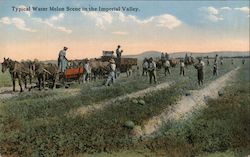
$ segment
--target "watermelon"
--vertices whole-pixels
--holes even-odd
[[[141,99],[140,101],[139,99],[139,104],[144,105],[145,105],[145,101]]]
[[[139,102],[135,99],[133,99],[132,102],[136,104]]]
[[[220,97],[224,95],[224,92],[222,91],[218,91],[218,94]]]
[[[129,120],[124,123],[124,127],[125,127],[129,129],[133,129],[135,125],[133,121]]]

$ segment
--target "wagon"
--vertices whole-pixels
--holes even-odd
[[[81,62],[77,62],[77,64],[73,64],[73,66],[68,66],[66,70],[64,71],[66,72],[60,72],[59,75],[59,83],[65,84],[69,84],[73,82],[78,81],[80,84],[81,79],[83,78],[83,74],[84,74],[86,70],[85,69],[80,63],[82,63],[82,60]],[[73,62],[72,60],[71,62]],[[74,62],[76,62],[75,60]]]
[[[83,67],[78,67],[80,68],[72,68],[66,69],[65,73],[64,74],[64,78],[68,80],[73,80],[77,79],[84,74],[85,70]]]
[[[116,62],[117,68],[118,70],[119,68],[120,72],[126,72],[128,68],[132,68],[130,67],[138,65],[137,64],[137,58],[129,58],[123,57],[119,59],[114,56],[114,51],[103,51],[103,56],[101,57],[101,61],[106,62],[104,61],[108,61],[112,58],[114,58],[115,62]]]

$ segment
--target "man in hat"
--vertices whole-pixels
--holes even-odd
[[[223,57],[221,55],[220,60],[220,65],[223,65]]]
[[[169,55],[166,51],[165,55],[165,59],[168,60],[169,60]]]
[[[148,67],[148,59],[146,57],[143,61],[143,66],[142,64],[143,68],[142,76],[144,76],[144,72],[145,73],[147,77]]]
[[[207,58],[207,65],[209,65],[210,64],[209,57],[210,56],[205,57]]]
[[[68,48],[66,47],[64,47],[63,50],[62,49],[59,53],[58,59],[58,63],[59,71],[61,72],[65,72],[66,68],[67,68],[68,60],[66,57],[66,52]]]
[[[116,65],[114,59],[112,59],[114,58],[110,59],[109,64],[110,62],[109,67],[109,74],[105,84],[105,86],[109,86],[112,80],[113,84],[115,81],[115,77]]]
[[[215,59],[213,66],[213,76],[218,76],[218,61]]]
[[[118,44],[116,51],[117,58],[118,60],[121,59],[121,56],[123,52],[123,50],[120,51],[121,46],[119,45]]]
[[[170,61],[168,60],[166,60],[163,65],[164,65],[164,68],[165,72],[164,73],[166,77],[167,73],[170,75]]]
[[[245,64],[245,59],[243,57],[242,62],[242,64]]]
[[[91,68],[89,64],[89,60],[87,57],[85,60],[84,67],[85,71],[83,76],[83,80],[85,84],[88,80],[89,82],[91,72]]]
[[[215,61],[218,61],[218,54],[216,54],[215,59]]]
[[[150,80],[150,85],[152,82],[152,77],[154,79],[154,83],[157,83],[156,78],[156,63],[154,62],[152,56],[149,60],[149,65],[148,69]]]
[[[164,53],[162,51],[161,56],[161,58],[162,66],[166,60]]]
[[[182,58],[180,61],[180,75],[186,76],[185,75],[184,66],[185,68],[184,60]]]
[[[203,85],[204,73],[203,69],[205,64],[202,60],[202,58],[200,57],[198,58],[199,62],[195,65],[196,70],[197,69],[198,83],[200,86]]]

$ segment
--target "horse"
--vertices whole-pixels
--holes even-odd
[[[175,59],[170,59],[169,62],[170,62],[170,66],[173,67],[174,67],[179,64],[179,60]]]
[[[37,85],[40,91],[41,89],[41,85],[44,89],[45,85],[45,82],[49,80],[52,80],[52,85],[49,87],[52,89],[54,88],[56,79],[58,75],[58,70],[59,70],[57,65],[51,63],[47,63],[47,64],[41,62],[35,61],[33,63],[32,69],[33,68],[32,70],[34,71],[36,76],[38,80],[38,85]]]
[[[32,65],[33,67],[32,61],[28,60],[29,61],[22,61],[21,64],[27,69],[28,69],[29,72],[25,74],[22,73],[22,77],[24,81],[25,85],[25,88],[27,88],[27,78],[26,78],[28,75],[29,79],[29,83],[31,84],[32,83],[32,79],[34,76],[35,75],[33,70],[31,69],[33,69]]]
[[[4,58],[4,62],[2,64],[2,70],[3,74],[8,68],[11,75],[13,86],[13,91],[15,91],[15,80],[18,79],[19,84],[20,88],[20,92],[23,92],[22,83],[21,84],[23,78],[25,84],[25,88],[27,88],[27,82],[26,77],[29,76],[30,78],[30,83],[31,81],[31,77],[32,79],[30,65],[25,65],[16,61],[14,61],[8,58]]]
[[[156,61],[155,61],[157,69],[162,69],[160,68],[164,67],[164,65],[166,61],[167,60],[158,60]],[[170,65],[171,67],[175,67],[178,63],[179,65],[179,61],[176,59],[169,59]]]
[[[89,62],[91,69],[91,73],[93,73],[94,77],[95,80],[97,77],[98,76],[103,76],[107,74],[108,74],[109,68],[109,66],[108,66],[110,63],[106,61],[104,62],[103,62],[99,60],[90,60],[90,64]]]
[[[186,57],[184,60],[184,64],[187,66],[188,65],[193,65],[195,62],[194,58],[191,56],[190,57]]]

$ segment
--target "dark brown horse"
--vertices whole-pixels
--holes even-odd
[[[52,85],[49,87],[53,89],[55,84],[56,79],[58,74],[58,69],[57,65],[49,63],[47,64],[41,62],[35,61],[32,63],[32,69],[35,73],[36,78],[37,76],[38,82],[38,87],[40,91],[41,89],[41,85],[44,89],[45,85],[45,82],[52,81]]]
[[[10,72],[13,84],[13,91],[15,91],[15,80],[18,79],[18,81],[20,88],[20,92],[22,92],[23,91],[22,86],[22,80],[23,80],[25,84],[25,88],[27,88],[27,76],[31,77],[30,78],[30,83],[32,76],[30,66],[27,64],[20,63],[16,61],[14,61],[8,58],[6,60],[4,57],[4,62],[2,64],[2,70],[3,74],[8,68]]]
[[[164,65],[166,61],[167,60],[158,60],[154,61],[156,62],[156,66],[158,69],[162,69],[160,68],[164,67]],[[175,67],[178,63],[179,65],[179,60],[177,59],[169,59],[170,65],[171,67]]]

